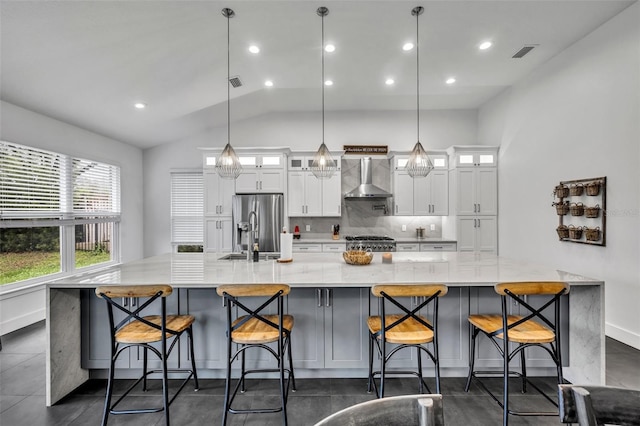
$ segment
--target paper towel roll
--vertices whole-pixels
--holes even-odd
[[[292,259],[292,250],[293,234],[289,233],[281,233],[280,236],[281,241],[280,242],[280,260],[288,260]]]

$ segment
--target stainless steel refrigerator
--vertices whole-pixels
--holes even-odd
[[[233,250],[237,252],[247,250],[248,244],[254,244],[255,235],[251,231],[253,225],[257,225],[257,236],[260,252],[280,252],[280,235],[283,225],[283,194],[240,194],[233,196],[232,212],[233,226]],[[250,212],[255,212],[256,217],[251,217]]]

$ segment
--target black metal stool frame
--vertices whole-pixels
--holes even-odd
[[[166,298],[161,290],[159,291],[134,310],[127,309],[102,292],[98,294],[107,302],[110,330],[111,346],[111,352],[108,382],[102,421],[102,425],[106,426],[109,415],[153,413],[164,411],[166,425],[170,425],[170,416],[169,407],[186,384],[193,376],[196,392],[199,388],[195,363],[192,333],[191,325],[182,332],[177,332],[166,327]],[[115,375],[115,364],[121,352],[133,347],[143,347],[143,374],[111,405]],[[114,410],[117,405],[142,381],[143,392],[147,390],[147,377],[152,374],[162,373],[163,403],[162,407],[121,410]],[[116,341],[116,332],[132,320],[137,320],[148,326],[161,331],[161,351],[147,343],[135,343],[121,344]],[[187,333],[191,358],[192,370],[181,369],[168,369],[167,360],[173,349],[178,342],[183,332]],[[147,320],[140,315],[142,311],[158,299],[160,297],[161,307],[161,325],[159,326]],[[189,373],[173,396],[169,400],[168,373]],[[147,370],[148,353],[149,349],[160,359],[163,369]],[[126,317],[116,325],[113,310],[114,307],[125,313]],[[172,335],[176,337],[167,349],[167,340]]]
[[[558,411],[550,412],[527,412],[511,410],[508,403],[509,388],[508,377],[521,377],[522,394],[526,392],[528,383],[554,406],[558,407],[558,403],[549,396],[534,383],[529,380],[526,373],[525,349],[529,347],[538,347],[546,351],[556,366],[558,381],[559,385],[564,383],[560,340],[560,297],[567,293],[566,288],[556,294],[539,308],[534,308],[522,298],[508,290],[505,290],[506,295],[501,295],[502,315],[503,324],[501,328],[491,333],[487,333],[470,323],[469,373],[465,387],[467,393],[473,377],[478,383],[503,410],[503,425],[508,425],[508,415],[523,416],[558,416]],[[550,343],[548,347],[543,343],[518,343],[515,349],[509,351],[508,331],[521,324],[537,317],[548,326],[555,333],[555,341]],[[487,336],[499,352],[503,359],[503,373],[493,371],[474,371],[475,355],[475,344],[477,336],[481,332]],[[515,322],[508,324],[508,302],[510,298],[528,310],[529,314]],[[482,382],[481,378],[496,377],[503,377],[503,397],[502,401]],[[509,370],[509,363],[516,355],[520,355],[521,367],[521,372]],[[550,321],[541,311],[554,304],[554,322]],[[503,339],[497,339],[496,336],[504,332]],[[496,340],[503,340],[501,344]]]
[[[367,392],[375,391],[378,398],[384,397],[384,381],[386,374],[386,365],[395,353],[405,348],[415,347],[417,354],[417,371],[405,370],[395,370],[390,374],[408,374],[417,376],[419,380],[419,393],[423,393],[425,387],[428,393],[432,392],[422,376],[422,352],[426,353],[433,362],[435,369],[436,394],[440,394],[439,357],[437,336],[438,302],[441,292],[438,291],[411,310],[407,308],[382,290],[379,305],[382,328],[376,333],[369,333],[369,372]],[[421,344],[401,344],[386,353],[386,332],[409,318],[414,319],[434,333],[433,342],[433,352]],[[403,317],[390,324],[385,324],[385,301],[389,301],[405,313]],[[417,313],[433,301],[433,325],[423,320]],[[373,371],[373,354],[374,344],[381,359],[381,366],[379,371]],[[376,374],[380,376],[380,387],[378,388],[375,378]]]
[[[282,290],[267,299],[264,303],[254,310],[241,303],[238,298],[225,292],[223,294],[224,300],[227,310],[227,370],[225,386],[224,407],[222,425],[225,426],[229,413],[235,414],[258,413],[273,413],[282,412],[284,425],[288,424],[286,408],[290,386],[292,391],[296,391],[291,351],[291,331],[283,327],[283,316],[284,308]],[[237,409],[231,407],[239,389],[242,394],[246,391],[245,384],[245,377],[250,374],[277,372],[279,373],[280,394],[282,403],[280,407],[269,408]],[[252,318],[258,320],[278,330],[279,336],[277,343],[277,351],[265,344],[239,344],[237,350],[233,354],[233,346],[232,333]],[[278,368],[246,370],[245,351],[251,348],[261,348],[266,350],[278,361]],[[277,300],[277,314],[280,322],[276,324],[259,314],[273,302]],[[241,375],[231,393],[231,368],[233,363],[239,356],[241,361]],[[233,326],[232,311],[234,305],[247,314],[241,321]],[[284,368],[284,360],[283,355],[286,350],[289,361],[289,368]],[[288,376],[285,382],[285,372]]]

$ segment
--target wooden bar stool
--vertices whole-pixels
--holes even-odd
[[[376,285],[372,287],[371,294],[379,298],[379,315],[368,317],[367,322],[369,330],[369,364],[368,393],[375,387],[378,398],[384,398],[384,382],[387,375],[409,374],[416,375],[419,380],[419,393],[423,393],[424,388],[431,393],[422,375],[422,351],[434,362],[435,372],[436,393],[440,394],[440,380],[437,327],[438,319],[438,301],[439,297],[446,295],[448,290],[445,285],[437,284],[395,284],[393,285]],[[413,371],[401,370],[389,370],[385,367],[395,353],[406,348],[416,348],[417,358],[417,370]],[[399,297],[424,298],[422,302],[412,309],[399,301]],[[380,371],[373,371],[374,345],[380,357]],[[386,307],[387,302],[404,312],[400,314],[386,314]],[[375,375],[380,375],[380,386],[378,387],[375,380]],[[387,344],[399,344],[388,352]],[[429,304],[433,307],[431,316],[427,312]],[[430,343],[433,345],[431,351],[426,345]]]
[[[501,314],[475,314],[469,316],[470,330],[470,345],[469,374],[464,391],[469,390],[472,378],[476,378],[479,384],[503,408],[503,424],[508,425],[508,414],[520,416],[557,416],[559,412],[532,412],[514,411],[509,408],[509,376],[520,377],[522,382],[522,393],[526,392],[527,383],[533,387],[557,408],[558,404],[538,387],[527,379],[526,370],[525,349],[529,347],[540,347],[548,353],[556,366],[558,384],[563,383],[560,330],[560,297],[569,293],[569,285],[563,282],[510,282],[496,284],[495,291],[501,296],[502,308]],[[482,377],[496,376],[496,371],[474,371],[476,337],[480,333],[489,338],[503,358],[503,400],[501,401],[488,389],[480,379]],[[523,313],[519,315],[509,315],[509,302],[515,300]],[[522,372],[510,371],[509,364],[519,354]],[[527,296],[541,296],[540,308],[534,307],[527,301]],[[542,311],[550,307],[554,308],[552,318]],[[510,342],[516,345],[513,350],[508,349]]]
[[[127,414],[165,412],[165,425],[170,425],[169,406],[191,378],[194,380],[195,390],[199,389],[193,349],[192,324],[195,319],[190,315],[166,315],[166,297],[172,293],[172,287],[168,285],[139,285],[137,286],[101,286],[95,289],[95,294],[106,301],[110,326],[111,350],[109,375],[102,422],[103,426],[107,424],[109,414]],[[118,400],[111,405],[114,383],[114,373],[116,360],[127,348],[143,348],[143,374],[124,393]],[[147,376],[162,373],[163,402],[162,407],[115,410],[116,406],[128,395],[130,391],[142,381],[144,391],[147,391]],[[191,361],[191,369],[168,369],[166,361],[184,332],[187,332]],[[168,373],[188,373],[181,386],[169,400]],[[147,370],[147,356],[149,351],[153,352],[161,362],[163,368],[154,370]],[[156,301],[161,302],[160,315],[157,315],[158,308],[148,309]],[[135,303],[130,303],[130,298],[149,298]],[[115,319],[114,308],[118,311],[118,320]],[[156,342],[160,342],[160,349],[153,345]],[[155,314],[143,316],[143,312],[151,314],[150,310]],[[173,339],[169,347],[166,342]]]
[[[227,314],[227,367],[223,416],[222,425],[226,425],[228,414],[251,413],[271,413],[282,412],[283,425],[287,425],[287,414],[286,409],[289,387],[296,391],[291,352],[291,333],[294,323],[293,315],[284,315],[283,299],[290,291],[288,284],[238,284],[236,285],[223,285],[217,288],[217,294],[224,298]],[[245,379],[248,374],[278,372],[281,403],[278,407],[243,409],[232,408],[233,401],[238,391],[245,392]],[[264,349],[277,360],[277,368],[246,370],[245,353],[250,348]],[[233,362],[239,359],[241,363],[241,373],[233,392],[231,392],[231,371]],[[261,297],[259,308],[252,309],[240,300],[248,297]],[[289,360],[289,368],[284,368],[285,352]],[[266,314],[275,305],[277,309],[276,314]],[[267,345],[276,342],[276,350]],[[237,344],[235,352],[232,347],[233,343]]]

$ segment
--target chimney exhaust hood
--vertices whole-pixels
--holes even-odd
[[[344,195],[345,199],[376,198],[387,198],[393,196],[390,193],[372,184],[372,161],[371,157],[363,157],[361,161],[360,185]]]

